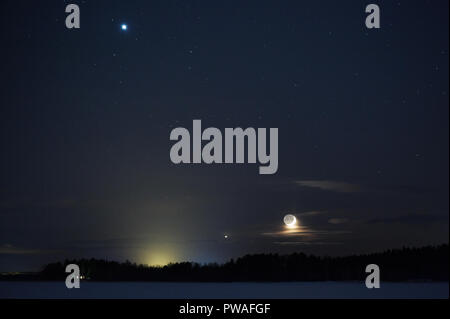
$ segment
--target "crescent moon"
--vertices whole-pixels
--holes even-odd
[[[294,226],[296,224],[297,220],[295,216],[293,216],[293,218],[292,222],[287,224],[287,226]]]
[[[284,217],[284,222],[287,227],[294,227],[296,225],[297,221],[296,217],[294,215],[290,214],[289,214]]]

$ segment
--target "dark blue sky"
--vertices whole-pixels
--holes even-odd
[[[367,30],[364,23],[366,1],[124,1],[75,1],[81,8],[81,30],[67,30],[64,23],[66,1],[19,1],[1,1],[0,174],[0,270],[35,270],[43,263],[68,257],[100,257],[149,263],[164,263],[172,260],[221,261],[247,253],[304,251],[309,253],[338,255],[374,251],[409,245],[439,244],[448,241],[449,193],[449,86],[448,1],[372,1],[381,7],[381,30]],[[279,169],[276,175],[260,176],[256,165],[173,165],[169,159],[169,132],[178,125],[191,129],[193,119],[201,119],[204,127],[279,127]],[[286,236],[280,231],[284,214],[293,212],[306,230],[301,236]],[[128,31],[121,31],[121,23],[127,23]]]

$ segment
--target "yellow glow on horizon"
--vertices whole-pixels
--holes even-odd
[[[167,256],[166,256],[163,254],[153,254],[147,261],[147,263],[149,266],[160,267],[167,265],[172,262],[173,262],[173,260]]]
[[[176,251],[173,247],[169,247],[168,245],[156,245],[148,249],[143,252],[141,258],[143,263],[153,267],[160,266],[164,266],[170,263],[179,261],[179,257]]]

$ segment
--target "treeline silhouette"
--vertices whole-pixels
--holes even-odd
[[[79,264],[82,276],[89,280],[102,281],[142,281],[217,282],[250,281],[360,281],[366,278],[365,267],[370,264],[377,264],[380,268],[382,281],[449,281],[449,245],[441,246],[390,250],[380,253],[342,257],[321,257],[299,253],[287,255],[269,254],[263,254],[247,255],[220,265],[215,263],[203,265],[189,262],[174,263],[161,267],[152,267],[129,262],[121,263],[112,261],[93,259],[67,260],[63,263],[53,263],[46,265],[39,274],[39,280],[62,280],[66,278],[65,268],[67,264]]]

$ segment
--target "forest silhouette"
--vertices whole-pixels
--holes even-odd
[[[446,244],[438,246],[430,246],[419,248],[407,248],[391,250],[379,253],[341,257],[321,257],[299,253],[294,253],[289,255],[267,254],[259,254],[249,255],[221,264],[214,263],[204,264],[189,262],[172,263],[162,267],[154,267],[132,263],[128,261],[121,263],[113,261],[94,259],[67,260],[63,262],[51,263],[45,266],[41,272],[33,275],[33,279],[40,280],[64,280],[67,275],[64,268],[68,264],[77,264],[80,268],[81,274],[86,280],[99,281],[153,281],[188,282],[223,282],[244,281],[253,282],[310,281],[360,281],[366,279],[365,267],[370,264],[377,264],[380,268],[382,281],[448,281],[449,253],[449,246]],[[30,279],[19,276],[14,277],[19,280]]]

